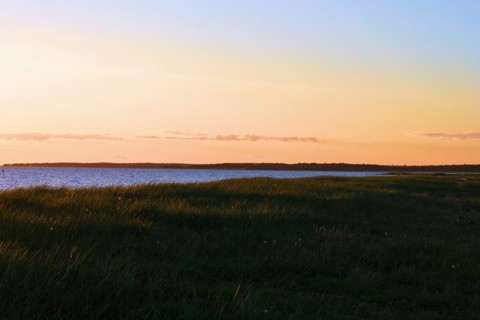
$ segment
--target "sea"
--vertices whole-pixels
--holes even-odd
[[[230,179],[260,177],[283,178],[299,178],[323,176],[352,177],[360,177],[380,175],[386,174],[381,172],[353,172],[331,171],[288,171],[266,170],[248,170],[168,169],[110,168],[75,168],[53,167],[4,167],[0,171],[0,189],[10,189],[37,186],[66,187],[76,188],[85,187],[120,186],[147,184],[178,183],[199,183]]]

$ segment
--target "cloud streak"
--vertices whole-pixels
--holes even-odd
[[[179,134],[172,135],[168,135],[164,138],[175,140],[191,140],[214,141],[232,141],[243,142],[241,141],[250,142],[266,141],[283,142],[291,142],[314,143],[324,143],[326,142],[314,137],[288,136],[273,136],[255,135],[251,134],[247,135],[238,135],[234,134],[226,135],[217,135],[195,134]]]
[[[451,140],[458,139],[463,140],[480,139],[480,132],[472,132],[458,133],[436,132],[415,132],[410,135],[416,136],[434,138],[439,138],[447,140]]]
[[[108,136],[109,135],[93,134],[60,134],[42,133],[35,132],[31,133],[0,134],[0,140],[26,141],[41,142],[50,142],[53,140],[96,140],[117,141],[124,140],[123,138]]]
[[[139,135],[135,136],[135,138],[140,139],[186,139],[190,138],[191,139],[196,140],[201,137],[208,137],[208,135],[203,133],[193,133],[174,131],[165,131],[165,136],[151,135]]]
[[[162,137],[153,135],[142,135],[140,136],[135,136],[135,138],[140,139],[162,139]]]
[[[209,135],[205,133],[192,133],[176,131],[167,131],[164,133],[168,135],[179,136],[197,137],[206,137]]]

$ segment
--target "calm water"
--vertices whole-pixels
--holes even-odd
[[[235,178],[263,177],[284,178],[295,178],[321,176],[369,176],[383,174],[376,172],[333,172],[311,171],[273,171],[251,170],[208,170],[186,169],[156,169],[104,168],[49,168],[27,167],[6,167],[3,174],[0,170],[0,189],[8,189],[20,187],[27,187],[40,185],[78,187],[124,185],[128,185],[152,183],[185,183],[204,182]]]

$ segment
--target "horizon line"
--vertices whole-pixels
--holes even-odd
[[[364,163],[334,162],[296,162],[292,163],[284,162],[226,162],[204,163],[172,162],[111,162],[107,161],[89,162],[59,161],[54,162],[28,162],[6,163],[2,164],[3,167],[14,166],[40,166],[44,165],[49,166],[62,166],[66,165],[71,166],[75,165],[86,166],[104,165],[121,166],[139,166],[141,165],[154,166],[222,166],[229,165],[234,166],[249,165],[254,166],[256,165],[299,166],[357,166],[394,167],[443,167],[448,166],[452,167],[467,166],[480,166],[480,163],[465,163],[461,164],[457,163],[449,164],[386,164]]]

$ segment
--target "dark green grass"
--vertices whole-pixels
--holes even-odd
[[[468,175],[464,180],[456,176],[402,176],[363,178],[319,178],[290,180],[260,179],[234,180],[204,184],[73,189],[30,188],[0,192],[0,319],[478,319],[480,315],[480,176]]]

